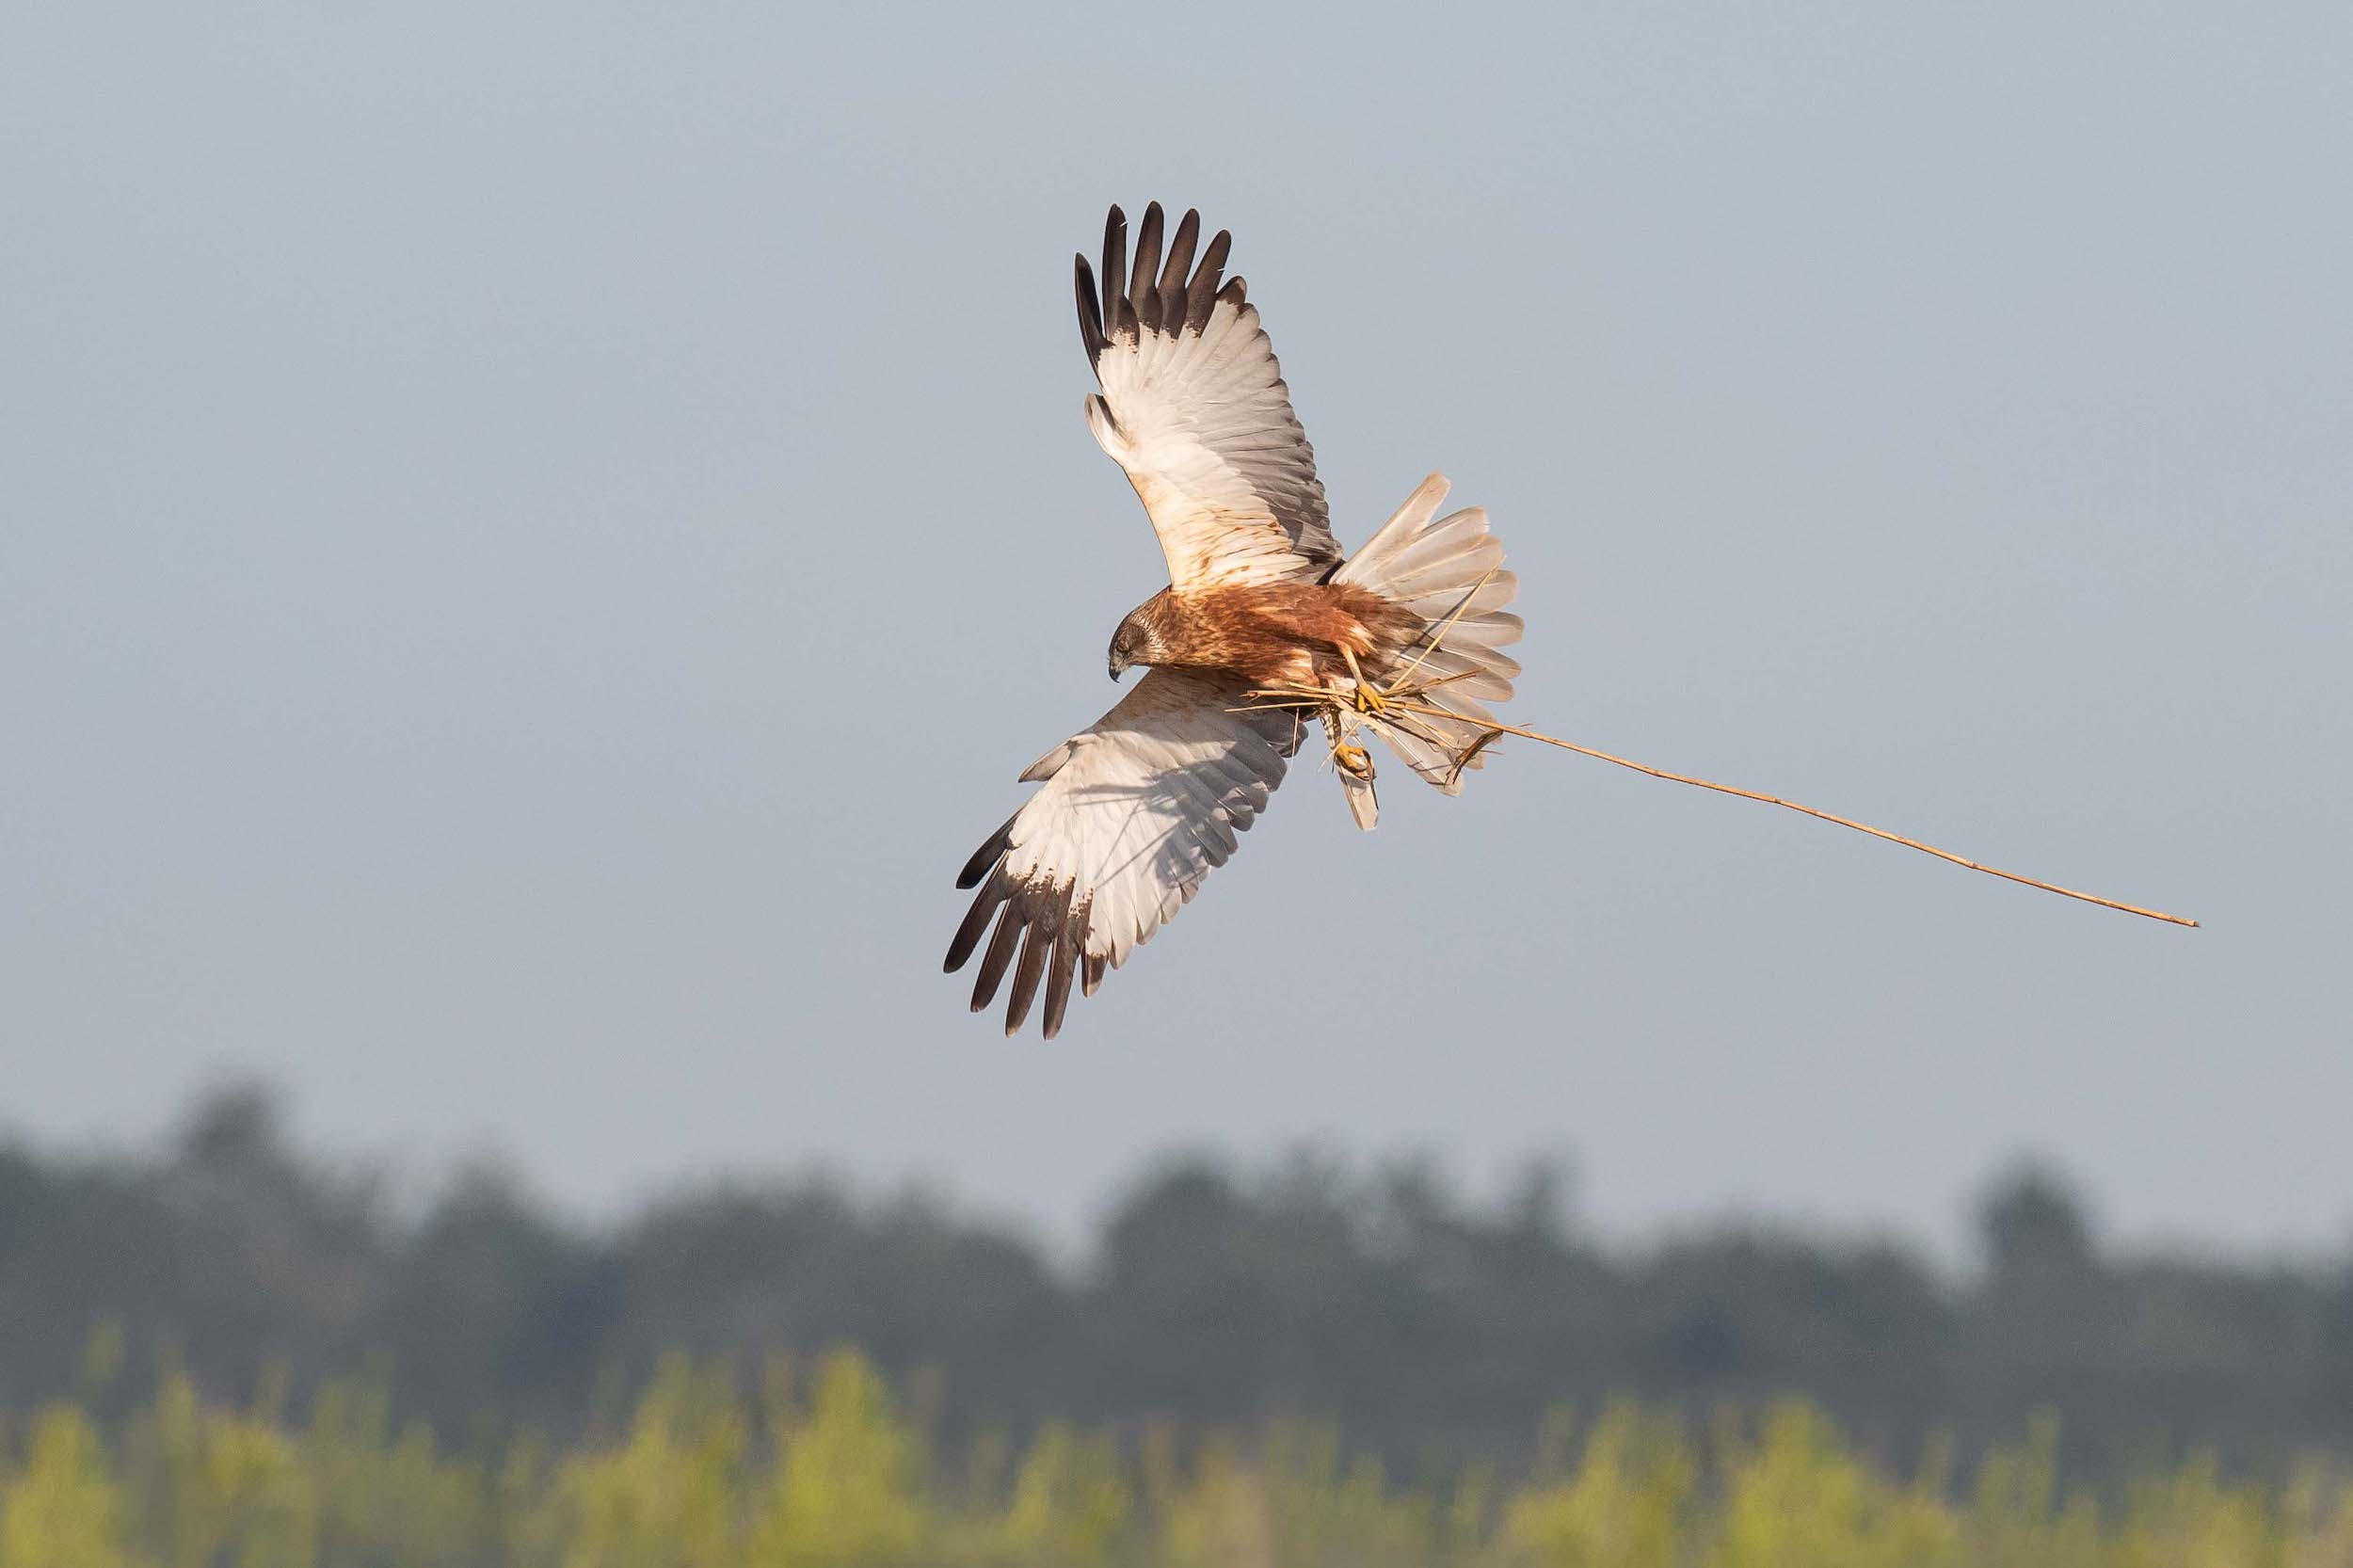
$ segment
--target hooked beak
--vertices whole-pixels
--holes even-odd
[[[1110,678],[1113,683],[1117,683],[1127,666],[1115,658],[1109,661],[1109,672]]]

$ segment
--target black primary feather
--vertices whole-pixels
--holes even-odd
[[[1221,231],[1212,238],[1187,290],[1185,327],[1197,333],[1205,329],[1213,307],[1231,241],[1229,232]]]
[[[1157,283],[1157,291],[1162,301],[1161,315],[1164,322],[1174,323],[1177,315],[1173,307],[1183,298],[1198,238],[1200,221],[1197,210],[1189,209],[1180,220],[1172,240]]]
[[[1137,234],[1134,260],[1127,289],[1128,296],[1141,316],[1145,312],[1147,293],[1157,275],[1163,221],[1162,211],[1158,201],[1148,203]]]
[[[1082,254],[1075,258],[1075,281],[1076,302],[1082,342],[1091,362],[1098,359],[1106,346],[1106,342],[1096,282],[1086,259]]]
[[[1018,944],[1018,938],[1025,927],[1019,917],[1019,896],[1016,890],[1002,905],[987,948],[982,958],[971,998],[970,1010],[977,1013],[986,1008],[993,1000]]]
[[[981,880],[1011,846],[1011,833],[1018,813],[1006,821],[974,854],[958,873],[955,885],[958,889],[968,889],[979,885]]]
[[[1046,1039],[1055,1038],[1063,1022],[1077,965],[1084,942],[1088,907],[1082,904],[1069,908],[1060,927],[1054,946],[1052,963],[1046,984],[1043,1032]]]
[[[953,937],[943,966],[943,972],[953,973],[968,960],[987,926],[988,920],[1004,895],[1003,880],[1000,874],[991,878],[989,885],[977,895]]]
[[[1120,330],[1118,303],[1126,276],[1126,251],[1127,219],[1121,208],[1115,204],[1111,207],[1107,219],[1102,250],[1101,289],[1101,314],[1108,329],[1114,334]]]

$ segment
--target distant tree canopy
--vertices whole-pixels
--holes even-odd
[[[383,1367],[397,1400],[454,1439],[535,1426],[561,1433],[620,1417],[667,1352],[743,1369],[854,1343],[920,1398],[944,1432],[1033,1428],[1047,1418],[1242,1426],[1290,1414],[1333,1418],[1354,1441],[1403,1455],[1522,1452],[1548,1409],[1631,1394],[1690,1412],[1809,1394],[1872,1450],[1904,1463],[1938,1429],[1974,1448],[2016,1434],[2039,1408],[2060,1413],[2069,1462],[2097,1474],[2194,1442],[2256,1469],[2316,1451],[2353,1455],[2353,1267],[2269,1268],[2105,1254],[2069,1188],[2048,1171],[2025,1167],[1993,1186],[1980,1214],[1984,1268],[1956,1280],[1900,1248],[1745,1226],[1629,1251],[1601,1246],[1574,1226],[1561,1173],[1540,1168],[1492,1208],[1465,1202],[1425,1166],[1362,1174],[1305,1158],[1252,1175],[1196,1160],[1161,1166],[1126,1195],[1076,1274],[1059,1272],[1025,1239],[920,1196],[866,1201],[818,1179],[716,1186],[656,1203],[611,1232],[567,1224],[493,1166],[462,1170],[421,1217],[400,1219],[377,1181],[296,1151],[267,1094],[248,1085],[208,1097],[155,1157],[75,1158],[0,1145],[0,1407],[21,1411],[58,1395],[128,1406],[175,1368],[218,1398],[243,1400],[273,1368],[298,1384]],[[119,1369],[91,1367],[93,1343],[122,1346]]]

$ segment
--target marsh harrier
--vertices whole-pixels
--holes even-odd
[[[1096,725],[1055,746],[1019,776],[1042,786],[968,860],[956,886],[980,888],[946,955],[949,972],[981,953],[971,1008],[986,1009],[1010,972],[1007,1034],[1019,1031],[1043,987],[1045,1035],[1059,1032],[1075,978],[1087,995],[1179,910],[1264,808],[1312,716],[1321,724],[1354,820],[1369,829],[1377,812],[1371,759],[1355,737],[1370,732],[1422,777],[1451,795],[1492,733],[1483,702],[1508,698],[1518,664],[1498,649],[1519,638],[1522,622],[1503,610],[1517,587],[1481,509],[1437,515],[1449,485],[1433,473],[1352,558],[1336,542],[1313,456],[1242,277],[1224,278],[1231,237],[1221,231],[1195,258],[1199,216],[1187,211],[1161,254],[1163,213],[1148,205],[1128,264],[1127,218],[1114,205],[1106,224],[1099,280],[1082,254],[1075,264],[1079,328],[1100,391],[1086,396],[1085,417],[1098,445],[1125,470],[1160,539],[1171,583],[1120,620],[1109,646],[1111,678],[1144,664],[1149,671]]]

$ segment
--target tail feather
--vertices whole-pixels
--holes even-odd
[[[1366,716],[1363,727],[1376,734],[1415,772],[1449,794],[1460,792],[1463,774],[1484,761],[1475,751],[1495,722],[1483,703],[1509,699],[1520,664],[1497,649],[1519,639],[1524,622],[1503,609],[1516,595],[1517,578],[1503,568],[1504,551],[1479,507],[1437,516],[1450,487],[1442,474],[1427,478],[1365,546],[1336,573],[1333,580],[1367,587],[1421,617],[1424,633],[1383,669],[1367,671],[1377,682],[1391,682],[1410,671],[1410,684],[1426,687],[1411,700],[1443,714],[1400,713]]]
[[[1465,573],[1474,577],[1481,571],[1500,566],[1503,554],[1498,542],[1482,531],[1465,538],[1443,538],[1417,544],[1399,552],[1387,565],[1384,575],[1401,596],[1422,592],[1428,584],[1460,581]],[[1467,515],[1467,520],[1482,521],[1476,509]],[[1455,519],[1466,519],[1466,514],[1455,514]]]
[[[1512,677],[1520,671],[1516,662],[1486,649],[1471,650],[1447,647],[1438,651],[1401,662],[1399,674],[1410,670],[1412,682],[1431,685],[1431,694],[1488,701],[1507,701],[1513,695]]]
[[[1468,522],[1479,525],[1479,531],[1467,537],[1435,539],[1414,544],[1397,553],[1379,569],[1400,598],[1417,597],[1433,587],[1476,579],[1481,572],[1500,567],[1504,555],[1499,543],[1483,531],[1483,514],[1475,509],[1455,515],[1449,522]]]
[[[1460,567],[1449,567],[1386,592],[1385,596],[1433,621],[1453,620],[1447,632],[1449,637],[1457,627],[1499,609],[1513,600],[1518,585],[1516,576],[1491,565],[1482,567],[1478,558],[1465,557]]]
[[[1459,648],[1474,645],[1492,650],[1501,645],[1516,642],[1523,633],[1524,624],[1519,616],[1503,612],[1490,612],[1474,616],[1467,616],[1455,621],[1446,632],[1443,642],[1447,648]],[[1507,656],[1494,652],[1493,659],[1499,662],[1505,661]]]

